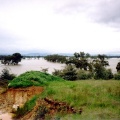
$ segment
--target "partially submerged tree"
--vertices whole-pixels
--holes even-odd
[[[11,65],[16,65],[21,61],[22,57],[23,56],[19,53],[14,53],[14,54],[7,56],[4,57],[1,61],[1,63],[6,65],[7,64],[8,65],[13,64]]]
[[[91,56],[87,53],[86,55],[84,52],[80,52],[80,53],[75,52],[74,55],[74,57],[70,57],[66,62],[66,64],[72,64],[76,66],[76,68],[83,69],[84,70],[88,70],[90,65],[89,66],[88,58],[87,60],[88,56]]]
[[[116,68],[118,73],[120,70],[120,62],[118,62]]]

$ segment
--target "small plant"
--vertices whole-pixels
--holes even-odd
[[[32,110],[36,104],[36,102],[38,98],[38,96],[34,96],[34,97],[26,102],[23,107],[17,109],[17,111],[15,113],[15,118],[17,118],[21,117],[27,113],[28,112]]]
[[[46,106],[42,105],[41,105],[37,111],[37,113],[34,120],[45,119],[45,116],[47,112],[48,114],[48,110]]]
[[[61,74],[62,70],[60,70],[54,69],[54,72],[51,73],[56,76],[61,76]]]
[[[48,71],[48,68],[42,68],[42,70],[41,71],[45,73],[49,72]]]

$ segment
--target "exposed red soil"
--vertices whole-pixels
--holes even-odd
[[[5,92],[1,94],[0,95],[0,111],[2,111],[3,113],[7,113],[5,112],[9,113],[12,112],[13,106],[14,105],[20,105],[18,106],[24,105],[24,103],[30,99],[35,95],[39,94],[43,91],[43,87],[31,86],[33,87],[23,88],[18,88],[14,89],[16,88],[11,88],[9,89]]]
[[[27,119],[31,120],[35,119],[36,120],[44,120],[48,119],[53,120],[55,119],[55,115],[58,113],[63,115],[64,114],[77,114],[75,113],[81,114],[82,112],[82,108],[81,108],[78,110],[77,110],[73,107],[64,102],[61,102],[53,100],[48,98],[43,98],[45,99],[39,99],[36,103],[36,105],[33,110],[23,117],[19,119],[22,120],[29,120]]]
[[[64,114],[76,114],[76,113],[80,114],[82,113],[82,109],[77,110],[71,106],[64,102],[55,101],[55,100],[48,98],[43,98],[45,99],[41,99],[37,100],[36,105],[33,110],[28,113],[24,116],[18,119],[21,120],[32,120],[36,118],[38,120],[38,119],[40,120],[44,120],[47,118],[45,117],[49,117],[50,120],[56,119],[54,117],[57,113]],[[44,89],[42,88],[44,87],[40,87],[32,86],[33,87],[23,88],[16,88],[18,89],[11,88],[7,90],[7,91],[0,95],[0,111],[5,111],[3,112],[7,111],[8,113],[12,111],[12,108],[14,104],[23,105],[24,105],[24,103],[30,99],[35,95],[42,93]]]

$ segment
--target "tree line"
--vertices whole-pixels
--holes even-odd
[[[105,67],[109,66],[109,62],[107,60],[108,56],[104,55],[105,54],[101,55],[99,53],[99,55],[94,57],[89,54],[90,53],[78,52],[80,53],[76,52],[72,55],[74,56],[65,56],[56,54],[52,55],[48,55],[43,58],[46,60],[52,62],[57,62],[66,64],[66,67],[64,69],[60,70],[55,70],[53,73],[53,74],[61,77],[68,80],[85,79],[92,79],[90,78],[99,79],[110,79],[114,78],[116,79],[120,79],[120,62],[118,62],[116,67],[117,73],[118,74],[113,74],[111,69],[108,69]],[[1,56],[1,63],[7,65],[11,65],[9,64],[16,65],[20,62],[23,57],[20,53],[14,53],[14,54],[6,56]]]
[[[99,79],[104,79],[106,80],[114,78],[116,79],[120,79],[120,75],[118,74],[119,72],[120,74],[120,63],[119,61],[116,67],[117,71],[118,73],[116,74],[115,75],[113,74],[111,69],[107,69],[106,67],[109,66],[109,62],[107,60],[108,57],[107,56],[103,54],[104,55],[97,54],[99,55],[93,58],[92,56],[92,60],[90,54],[82,52],[75,52],[73,56],[69,57],[62,56],[56,55],[50,55],[45,57],[46,60],[53,62],[58,62],[67,64],[66,65],[66,67],[62,70],[55,70],[53,73],[53,74],[61,77],[68,80],[85,79],[92,79],[90,78]],[[61,62],[61,58],[64,58],[64,63],[62,59],[62,62]]]

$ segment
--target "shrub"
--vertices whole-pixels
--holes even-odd
[[[102,66],[100,70],[99,68],[99,70],[95,72],[94,77],[94,79],[99,79],[108,80],[113,78],[113,74],[111,70],[112,69],[107,69],[103,67]]]
[[[112,79],[114,77],[112,72],[111,69],[105,69],[104,73],[105,71],[104,75],[105,73],[104,79],[107,80]]]
[[[6,68],[5,67],[2,71],[1,76],[0,74],[0,79],[3,80],[12,80],[16,77],[15,76],[14,74],[10,74],[9,70]]]
[[[76,80],[77,76],[76,68],[75,67],[71,65],[67,65],[62,71],[60,75],[63,79],[68,80]]]
[[[88,71],[82,70],[78,70],[77,73],[77,79],[84,80],[93,78],[92,77],[92,73]]]
[[[114,75],[114,79],[116,80],[120,80],[120,72],[119,72],[115,74]]]
[[[54,72],[51,73],[56,76],[61,76],[61,74],[62,70],[60,70],[54,69]]]

